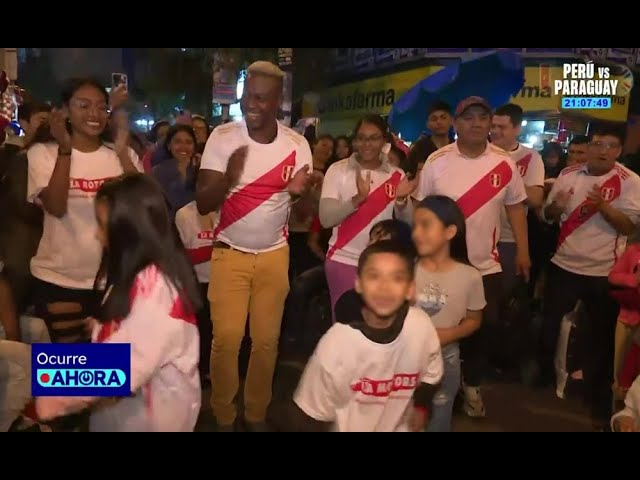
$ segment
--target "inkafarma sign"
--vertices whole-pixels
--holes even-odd
[[[346,116],[355,117],[367,114],[387,115],[396,99],[422,80],[443,67],[437,66],[430,66],[364,80],[360,82],[354,82],[330,88],[324,91],[306,95],[303,110],[303,116],[307,117],[318,116],[325,118],[338,118]]]

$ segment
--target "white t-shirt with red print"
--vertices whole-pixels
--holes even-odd
[[[371,174],[370,192],[367,198],[357,209],[334,228],[329,244],[327,258],[343,264],[357,266],[360,255],[368,245],[371,228],[380,221],[393,219],[396,201],[396,189],[405,176],[404,172],[400,169],[391,165],[385,156],[383,162],[377,170],[367,170],[360,173],[364,177],[367,173]],[[340,161],[333,164],[326,173],[322,187],[321,199],[331,199],[343,201],[350,201],[358,193],[357,189],[356,176],[361,169],[354,155],[349,158]]]
[[[114,150],[104,145],[96,151],[89,153],[72,150],[70,172],[70,182],[67,212],[62,218],[58,218],[45,211],[44,217],[43,234],[36,254],[31,261],[31,272],[36,278],[65,288],[76,289],[92,289],[101,259],[102,249],[96,237],[97,222],[94,207],[94,200],[98,190],[105,181],[123,174],[122,166]],[[28,163],[28,184],[27,201],[35,203],[39,202],[39,195],[47,187],[55,168],[58,152],[58,144],[35,144],[27,151]],[[129,154],[135,167],[142,172],[138,156],[130,149]]]
[[[580,275],[602,277],[608,276],[615,263],[625,250],[627,239],[615,230],[588,200],[588,194],[597,184],[604,200],[614,208],[624,213],[637,225],[640,220],[640,177],[617,162],[613,169],[603,176],[590,175],[586,164],[577,165],[564,169],[555,181],[547,200],[547,205],[551,204],[560,192],[570,193],[570,198],[566,208],[561,217],[559,238],[556,253],[551,261],[563,269]]]
[[[209,283],[210,273],[210,263],[213,245],[213,227],[217,218],[217,214],[212,213],[204,217],[198,213],[196,202],[194,201],[181,208],[176,214],[175,222],[187,254],[193,265],[199,282],[202,283]]]
[[[388,344],[379,344],[370,340],[359,330],[345,324],[337,323],[321,339],[312,357],[307,364],[294,398],[295,402],[304,413],[317,421],[334,423],[335,430],[341,432],[405,432],[409,430],[408,421],[413,409],[413,392],[422,383],[437,385],[443,376],[443,363],[438,335],[428,315],[419,308],[410,307],[402,329],[397,339]]]
[[[289,182],[300,169],[307,165],[312,173],[312,157],[310,148],[306,139],[291,129],[279,123],[276,140],[269,144],[261,144],[250,139],[245,121],[239,121],[217,127],[209,137],[203,153],[200,168],[225,173],[230,156],[240,147],[247,146],[248,150],[245,166],[238,183],[230,192],[221,207],[218,219],[214,228],[214,237],[238,250],[250,253],[268,252],[286,246],[288,234],[288,224],[292,200],[287,188]]]
[[[539,153],[536,150],[519,145],[516,150],[509,152],[511,159],[515,162],[518,172],[523,180],[525,187],[544,187],[545,174],[544,163]],[[501,229],[500,242],[515,243],[515,240],[512,229],[507,217],[505,209],[501,215]]]
[[[484,153],[476,158],[470,158],[461,153],[456,142],[438,150],[429,157],[420,175],[418,187],[413,197],[419,201],[430,195],[445,195],[455,200],[466,218],[466,232],[469,260],[483,275],[498,273],[502,271],[497,250],[497,243],[500,238],[500,217],[506,205],[513,205],[526,201],[527,195],[522,178],[507,152],[489,143]]]

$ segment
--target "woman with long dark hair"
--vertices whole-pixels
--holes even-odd
[[[201,306],[200,294],[193,270],[175,233],[173,222],[160,187],[150,178],[138,173],[105,183],[96,196],[95,210],[98,226],[96,236],[107,252],[104,262],[105,292],[93,332],[93,342],[131,344],[131,395],[95,409],[91,417],[90,431],[192,431],[198,417],[201,401],[201,390],[198,372],[199,342],[195,313]],[[47,397],[37,399],[36,407],[41,418],[49,419],[75,412],[100,401],[92,397]]]
[[[95,301],[93,285],[101,258],[101,247],[94,234],[96,223],[93,201],[100,186],[108,179],[141,170],[137,155],[128,147],[129,137],[128,122],[124,112],[115,112],[112,119],[113,143],[105,143],[105,135],[110,118],[109,96],[103,86],[94,79],[70,79],[62,93],[62,109],[52,112],[49,123],[52,142],[34,144],[28,151],[28,200],[42,206],[44,211],[43,234],[36,254],[31,261],[31,272],[35,280],[32,292],[37,316],[44,319],[48,326],[54,342],[77,342],[85,339],[83,319],[94,314]]]
[[[428,431],[437,432],[450,431],[453,405],[461,380],[461,367],[458,341],[473,335],[480,328],[482,312],[486,305],[481,273],[470,264],[467,250],[465,217],[455,201],[445,196],[428,196],[415,209],[413,238],[418,252],[418,262],[416,268],[417,305],[430,315],[440,338],[445,368],[440,390],[434,397]]]

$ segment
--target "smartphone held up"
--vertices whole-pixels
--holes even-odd
[[[112,89],[116,89],[118,87],[122,85],[124,85],[125,89],[128,90],[128,78],[127,74],[121,73],[112,73]]]

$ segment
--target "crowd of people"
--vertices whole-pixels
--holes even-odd
[[[549,143],[541,153],[518,143],[524,113],[517,105],[492,106],[480,97],[465,98],[454,109],[442,101],[429,106],[426,134],[409,148],[392,133],[383,117],[367,114],[357,122],[350,137],[317,136],[309,139],[278,122],[284,73],[268,61],[250,65],[241,102],[244,119],[211,129],[204,117],[184,113],[172,123],[158,122],[147,139],[129,130],[125,86],[109,92],[92,79],[74,79],[64,88],[60,110],[36,102],[20,107],[21,143],[2,145],[0,322],[0,431],[71,430],[89,416],[89,431],[194,431],[200,410],[202,386],[211,384],[211,406],[220,432],[247,431],[451,431],[455,397],[462,397],[464,414],[478,419],[492,414],[483,400],[483,385],[499,376],[543,388],[555,385],[560,395],[578,395],[589,405],[595,430],[640,431],[640,248],[626,244],[640,222],[640,177],[620,163],[624,135],[615,127],[604,126],[571,141],[566,160],[559,144]],[[30,343],[131,343],[131,396],[126,398],[66,397],[31,398]],[[282,342],[301,351],[313,350],[293,398],[268,423],[274,373]],[[243,409],[237,405],[241,377],[238,358],[247,330],[252,344],[244,382]],[[325,297],[329,317],[325,325],[309,324]],[[568,371],[560,389],[558,363]],[[308,342],[311,329],[321,340]]]

